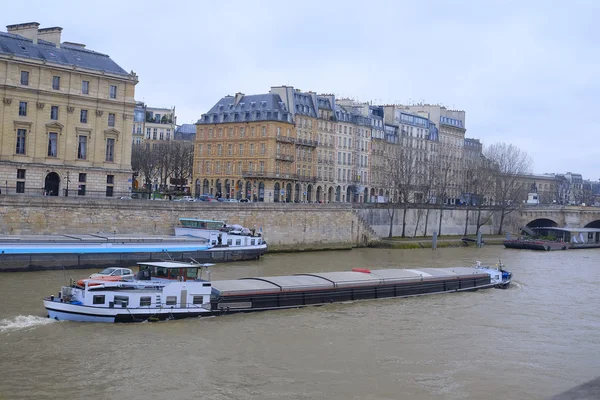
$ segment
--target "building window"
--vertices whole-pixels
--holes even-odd
[[[265,155],[266,149],[266,145],[263,143],[261,143],[261,147],[260,152],[261,155]]]
[[[85,173],[79,173],[79,177],[78,181],[81,182],[85,183],[86,182],[87,174]]]
[[[217,147],[217,154],[218,156],[222,156],[222,144],[218,144]]]
[[[232,156],[233,152],[233,146],[232,144],[228,144],[228,155],[231,156]]]
[[[240,138],[244,138],[245,136],[245,129],[246,128],[242,127],[240,129]]]
[[[86,185],[82,184],[81,184],[79,185],[78,186],[78,196],[85,196],[86,190]]]
[[[159,136],[160,140],[164,140],[164,131],[161,129],[159,133]]]
[[[107,175],[107,178],[106,183],[109,184],[114,184],[114,175]]]
[[[108,138],[106,142],[106,161],[109,162],[114,162],[114,151],[115,139],[113,138]]]
[[[17,169],[17,179],[22,179],[24,180],[26,176],[26,170],[24,169]]]
[[[115,99],[117,98],[117,86],[115,85],[110,85],[109,94],[110,98]]]
[[[266,128],[264,125],[262,128],[262,136],[265,137],[266,135]]]
[[[88,112],[89,111],[82,109],[80,113],[80,122],[83,123],[87,123]]]
[[[250,144],[250,156],[254,156],[254,144]]]
[[[29,72],[27,71],[21,71],[21,76],[20,81],[21,85],[29,85]]]
[[[58,106],[51,106],[51,117],[50,115],[51,120],[58,120],[58,116],[59,108]]]
[[[227,173],[229,175],[231,175],[232,171],[231,172],[232,164],[229,160],[226,165]]]
[[[151,128],[147,128],[146,133],[146,139],[150,139],[151,132]]]
[[[238,162],[238,171],[237,171],[240,175],[242,172],[242,162]]]
[[[170,140],[171,138],[171,129],[166,129],[166,140]]]
[[[241,157],[244,153],[244,144],[239,144],[239,154]]]
[[[78,137],[78,159],[85,160],[87,157],[87,136],[81,135],[79,136]]]
[[[213,145],[209,144],[207,146],[207,155],[210,156],[212,155],[212,146]]]
[[[25,182],[23,181],[17,181],[16,184],[16,193],[25,193]]]
[[[18,129],[17,132],[16,150],[16,154],[20,154],[25,155],[26,153],[26,130],[24,129]]]
[[[264,161],[260,161],[259,165],[260,171],[260,173],[264,173],[264,169],[265,165]]]
[[[19,116],[26,116],[27,114],[27,102],[20,102],[19,105]]]
[[[110,127],[114,127],[115,125],[115,114],[113,113],[109,113],[108,116],[108,126]]]
[[[229,138],[233,138],[233,128],[229,128],[228,135],[229,133]]]
[[[58,76],[53,76],[52,83],[52,89],[57,90],[61,89],[60,88],[60,77]]]
[[[106,197],[113,197],[113,195],[114,191],[113,186],[107,186],[106,189]]]
[[[158,129],[157,128],[153,128],[153,140],[157,140]]]
[[[48,135],[48,154],[47,152],[48,157],[57,157],[57,142],[58,134],[51,131]]]
[[[89,81],[85,81],[85,79],[82,83],[81,90],[82,94],[89,94]]]

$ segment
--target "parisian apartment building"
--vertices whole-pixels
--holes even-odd
[[[136,86],[138,79],[135,73],[126,71],[107,55],[87,48],[85,44],[61,40],[62,27],[41,28],[38,22],[7,25],[7,32],[0,32],[0,132],[0,180],[2,193],[10,194],[93,197],[109,197],[128,194],[132,191],[131,150]]]

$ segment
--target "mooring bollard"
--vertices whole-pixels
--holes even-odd
[[[432,241],[432,248],[434,251],[437,247],[437,235],[438,235],[436,231],[433,232]]]

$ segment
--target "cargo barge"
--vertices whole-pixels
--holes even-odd
[[[58,295],[45,298],[44,305],[50,318],[61,320],[102,322],[130,322],[153,321],[235,313],[295,308],[350,301],[461,292],[492,288],[508,288],[512,279],[512,274],[502,268],[501,264],[495,267],[478,266],[472,267],[406,269],[356,269],[340,272],[308,273],[285,276],[243,278],[235,280],[218,280],[202,279],[203,264],[167,261],[140,263],[140,270],[133,280],[115,282],[109,281],[86,279],[62,287]]]
[[[204,263],[214,263],[240,261],[257,259],[266,252],[267,246],[263,236],[231,235],[223,241],[216,234],[214,240],[195,236],[168,236],[100,234],[28,235],[0,235],[0,272],[10,272],[67,269],[101,269],[109,267],[132,266],[139,262],[150,260],[160,261],[169,258],[177,260],[186,260],[191,258]]]

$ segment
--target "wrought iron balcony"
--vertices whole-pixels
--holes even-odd
[[[277,160],[293,162],[294,160],[294,156],[285,154],[276,153],[275,159],[276,158]]]
[[[316,183],[317,181],[317,177],[315,176],[298,176],[297,179],[298,181],[303,182]]]
[[[307,146],[312,147],[317,147],[318,142],[313,140],[307,139],[302,139],[298,138],[297,140],[296,138],[296,144],[299,145]]]
[[[298,175],[290,173],[279,173],[264,171],[253,171],[243,170],[242,173],[242,177],[246,179],[254,178],[273,179],[277,179],[296,180]]]
[[[276,141],[288,143],[295,143],[296,141],[296,139],[292,137],[283,136],[281,135],[277,135],[276,137]]]

